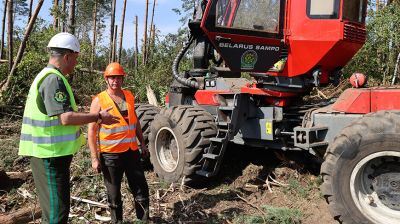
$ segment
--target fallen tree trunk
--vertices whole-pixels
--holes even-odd
[[[30,174],[31,176],[32,172],[31,170],[26,170],[28,171],[20,172],[6,172],[7,176],[11,179],[15,179],[26,180],[29,176]]]
[[[0,215],[0,223],[4,224],[8,224],[27,223],[41,217],[41,211],[39,207],[34,208],[28,207],[29,208],[24,208],[14,212],[7,215]]]
[[[105,72],[97,70],[93,70],[86,68],[82,68],[78,69],[75,69],[81,72],[92,73],[98,74],[102,74]]]
[[[32,174],[32,172],[33,171],[29,170],[25,172],[6,172],[2,170],[0,170],[0,189],[5,189],[16,184],[25,182]]]

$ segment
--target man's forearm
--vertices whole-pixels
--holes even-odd
[[[138,121],[136,129],[136,134],[137,138],[141,144],[145,144],[144,141],[143,135],[140,123]]]
[[[61,124],[62,123],[64,125],[82,125],[87,124],[92,122],[96,122],[99,118],[99,113],[89,113],[71,112],[67,112],[60,115]]]
[[[98,159],[98,151],[97,146],[98,148],[97,141],[97,130],[98,128],[96,123],[90,123],[88,126],[88,143],[92,159]]]

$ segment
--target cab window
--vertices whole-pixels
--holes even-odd
[[[272,33],[278,33],[279,31],[280,16],[281,2],[280,0],[219,0],[217,3],[217,15],[216,26],[219,27],[240,29],[262,31]]]
[[[339,11],[340,1],[338,0],[308,0],[307,3],[307,16],[313,19],[338,19],[339,17]]]

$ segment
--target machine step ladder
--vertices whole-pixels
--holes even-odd
[[[218,173],[227,146],[229,142],[234,136],[237,132],[238,118],[243,115],[243,108],[244,99],[247,99],[247,94],[235,94],[232,105],[223,106],[219,106],[217,112],[216,122],[218,130],[216,137],[210,138],[210,144],[206,151],[203,155],[202,162],[202,166],[200,170],[196,171],[196,174],[202,176],[206,177],[210,177],[214,176]]]

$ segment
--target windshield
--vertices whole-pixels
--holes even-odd
[[[220,27],[241,29],[263,31],[271,33],[279,33],[280,7],[280,0],[219,0],[217,3],[217,15],[216,26]]]
[[[365,19],[365,16],[366,4],[365,0],[346,0],[344,1],[343,2],[343,19],[355,22],[364,23]]]

